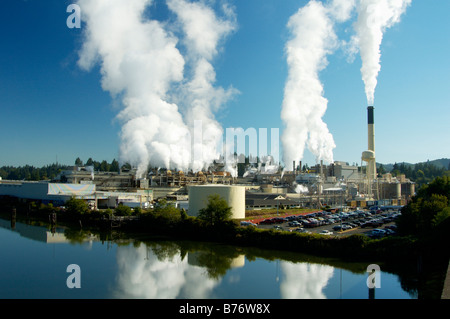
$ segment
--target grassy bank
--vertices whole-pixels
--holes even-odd
[[[296,208],[298,209],[279,209],[281,210],[273,209],[249,210],[246,210],[246,219],[253,219],[268,218],[273,217],[278,215],[279,216],[284,217],[282,216],[297,215],[301,215],[310,213],[318,211],[318,209],[312,209],[304,208],[300,209]]]

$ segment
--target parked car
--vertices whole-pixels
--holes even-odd
[[[357,211],[358,218],[359,217],[365,217],[365,213],[362,211]]]
[[[259,223],[261,224],[274,224],[275,222],[271,219],[264,219],[264,220]]]
[[[383,221],[380,219],[374,219],[376,220],[372,220],[372,227],[379,227],[383,225]]]
[[[361,225],[360,226],[361,228],[372,227],[374,228],[379,227],[383,225],[383,222],[374,219],[369,221],[365,223],[364,223]]]
[[[394,218],[390,217],[387,217],[383,218],[383,220],[385,223],[389,223],[394,221]]]
[[[285,222],[285,219],[281,217],[275,217],[271,219],[275,222],[273,223],[281,223]]]
[[[371,233],[369,235],[370,237],[375,238],[379,238],[385,236],[386,232],[384,230],[380,229],[373,229]]]
[[[257,226],[257,225],[251,222],[245,221],[241,221],[240,225],[243,226]]]
[[[288,226],[293,227],[300,227],[301,225],[302,224],[297,221],[292,221],[288,223]]]
[[[395,235],[396,233],[395,231],[388,228],[384,228],[386,229],[383,229],[386,235]]]
[[[325,235],[331,235],[334,233],[328,230],[323,230],[318,234]]]
[[[341,225],[337,225],[332,228],[332,229],[336,231],[338,231],[342,230],[342,226]]]
[[[389,226],[385,226],[385,228],[390,229],[396,231],[397,230],[397,226],[395,225],[387,225]]]
[[[273,229],[278,230],[282,230],[282,227],[278,225],[274,225],[273,228]]]
[[[306,220],[302,220],[301,222],[304,228],[305,227],[312,227],[310,226],[311,222],[305,219]]]

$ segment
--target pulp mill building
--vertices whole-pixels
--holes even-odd
[[[214,164],[209,171],[195,173],[162,169],[150,171],[144,178],[138,178],[134,170],[115,172],[94,172],[93,167],[77,167],[61,172],[54,181],[40,182],[12,181],[0,181],[0,196],[10,196],[23,199],[36,200],[63,205],[70,197],[84,198],[94,208],[112,208],[121,203],[133,206],[149,207],[154,200],[165,198],[178,202],[192,202],[188,207],[188,213],[196,214],[198,209],[206,202],[206,195],[214,191],[225,196],[241,219],[243,209],[247,210],[280,207],[315,207],[319,209],[324,206],[366,207],[376,205],[403,206],[415,195],[415,184],[402,175],[393,177],[390,173],[378,176],[375,157],[374,107],[370,105],[367,109],[368,137],[368,149],[362,153],[360,165],[337,161],[324,166],[323,161],[311,168],[303,168],[301,160],[297,166],[294,160],[292,170],[281,170],[273,163],[267,163],[270,170],[260,164],[256,167],[249,164],[241,177],[235,177],[225,170],[223,164]],[[194,208],[189,212],[189,206]]]
[[[245,191],[244,199],[239,201],[247,210],[284,207],[307,207],[338,206],[365,207],[377,204],[384,205],[404,205],[415,194],[415,184],[402,175],[397,177],[387,174],[379,177],[373,189],[375,193],[368,198],[368,191],[364,176],[364,167],[337,161],[328,165],[319,164],[307,170],[301,170],[298,165],[295,170],[274,172],[262,174],[254,170],[242,177],[234,177],[224,172],[214,172],[188,173],[167,171],[151,174],[146,178],[136,178],[135,171],[115,172],[94,172],[83,167],[74,167],[70,170],[64,171],[53,181],[37,182],[0,180],[0,196],[8,196],[62,205],[72,197],[84,199],[94,208],[114,208],[120,203],[147,208],[153,201],[163,198],[184,203],[188,202],[190,189],[196,186],[203,186],[202,194],[210,193],[204,190],[215,185],[230,186],[241,186]]]

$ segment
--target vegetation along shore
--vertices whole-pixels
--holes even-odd
[[[314,234],[300,233],[240,226],[239,221],[229,219],[230,207],[218,196],[210,198],[208,205],[197,217],[188,216],[186,212],[175,207],[170,203],[164,200],[157,203],[154,208],[145,210],[139,208],[133,209],[120,205],[116,209],[90,210],[84,201],[73,198],[67,202],[64,209],[34,202],[26,202],[11,198],[2,198],[0,205],[3,216],[20,219],[39,220],[54,224],[93,229],[99,231],[108,231],[120,224],[119,231],[127,236],[136,236],[142,238],[157,236],[165,238],[215,242],[235,245],[296,252],[351,261],[381,263],[397,267],[405,265],[416,265],[422,275],[433,274],[435,282],[442,287],[450,256],[450,209],[449,205],[450,191],[450,178],[445,176],[437,178],[421,188],[411,202],[402,209],[402,214],[397,223],[399,232],[397,236],[374,239],[361,234],[336,237]]]

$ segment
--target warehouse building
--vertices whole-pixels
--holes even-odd
[[[152,190],[145,189],[134,192],[118,192],[98,191],[95,184],[82,184],[60,183],[22,181],[8,181],[2,180],[0,183],[0,196],[7,196],[25,200],[39,201],[45,204],[51,203],[56,206],[63,206],[66,201],[73,197],[80,199],[86,200],[89,204],[91,208],[114,208],[121,203],[131,206],[142,206],[146,205],[153,200],[153,194]]]

